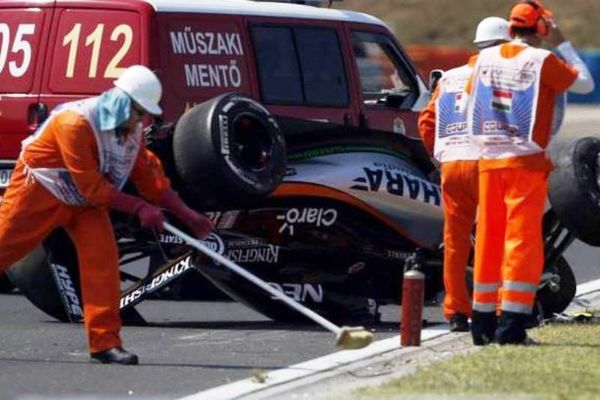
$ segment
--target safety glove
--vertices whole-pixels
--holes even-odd
[[[212,220],[202,214],[195,211],[187,206],[172,187],[163,191],[159,201],[159,205],[172,213],[176,218],[187,226],[194,234],[197,238],[202,239],[209,235],[214,228]]]
[[[139,197],[127,194],[119,191],[115,191],[109,203],[109,207],[112,209],[137,216],[142,226],[149,229],[154,229],[159,231],[163,231],[165,218],[160,208],[149,203]]]

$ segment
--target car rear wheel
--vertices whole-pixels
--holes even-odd
[[[66,310],[70,306],[72,311],[77,313],[77,303],[81,296],[78,271],[75,250],[71,242],[63,231],[55,231],[50,237],[26,256],[11,267],[7,273],[12,282],[24,295],[28,300],[45,313],[63,322],[68,322],[73,319]],[[57,276],[53,276],[53,270],[61,274],[60,283],[65,295],[73,294],[63,290],[71,291],[71,288],[78,297],[68,296],[69,304],[65,305],[59,286]],[[78,306],[83,310],[81,302]]]
[[[173,139],[173,150],[177,172],[192,192],[207,205],[229,203],[239,204],[247,200],[260,199],[272,192],[280,183],[285,173],[286,161],[285,139],[276,121],[266,109],[256,101],[239,94],[225,94],[191,108],[178,120]]]
[[[559,219],[578,239],[592,246],[600,246],[600,187],[598,182],[599,170],[600,139],[593,137],[585,137],[574,142],[563,145],[556,151],[556,156],[554,160],[555,168],[549,179],[549,199],[555,212]]]

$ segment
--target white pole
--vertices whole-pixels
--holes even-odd
[[[282,292],[277,290],[255,275],[246,270],[220,254],[210,249],[204,245],[198,240],[193,238],[165,221],[164,226],[166,230],[180,237],[186,242],[200,251],[207,255],[214,260],[224,265],[235,272],[263,289],[288,305],[333,333],[338,334],[342,329],[331,322],[313,311],[302,305],[289,297]]]

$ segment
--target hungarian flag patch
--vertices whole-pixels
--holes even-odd
[[[461,92],[459,92],[455,94],[454,110],[455,112],[459,112],[460,110],[461,103],[463,96]]]
[[[494,109],[506,112],[510,112],[512,108],[512,99],[513,95],[512,92],[505,90],[494,89],[492,95],[491,103],[491,107]]]

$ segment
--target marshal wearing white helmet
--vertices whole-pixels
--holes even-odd
[[[135,65],[128,68],[113,84],[131,97],[131,99],[141,106],[147,112],[154,115],[162,115],[162,110],[158,104],[162,96],[162,86],[155,74],[146,67],[141,65]]]
[[[506,42],[511,40],[509,32],[509,24],[507,20],[493,16],[485,18],[478,24],[473,42],[479,48],[485,48],[502,42]]]
[[[164,219],[160,207],[167,209],[200,238],[209,234],[213,227],[209,219],[187,207],[171,187],[158,158],[145,148],[142,131],[142,122],[146,114],[161,114],[160,102],[162,87],[154,73],[144,66],[131,66],[115,83],[115,87],[96,97],[59,105],[34,135],[23,141],[20,156],[0,207],[0,275],[11,265],[31,251],[55,229],[63,228],[73,241],[77,250],[84,306],[77,303],[69,304],[70,313],[77,317],[84,317],[92,359],[104,363],[138,364],[138,357],[121,348],[119,305],[120,290],[119,269],[119,255],[108,210],[112,209],[136,215],[144,227],[162,230]],[[131,180],[144,198],[121,192],[126,180]]]
[[[472,314],[471,303],[465,281],[466,268],[471,246],[471,233],[475,219],[478,200],[478,167],[479,151],[470,141],[466,118],[461,111],[461,104],[466,83],[472,73],[477,56],[473,56],[466,65],[446,71],[441,79],[431,100],[419,117],[419,132],[427,149],[441,164],[441,178],[444,207],[444,275],[445,295],[443,307],[445,318],[449,320],[452,331],[469,331],[468,318]],[[508,20],[497,17],[489,17],[482,20],[477,27],[474,43],[479,50],[510,41]]]

